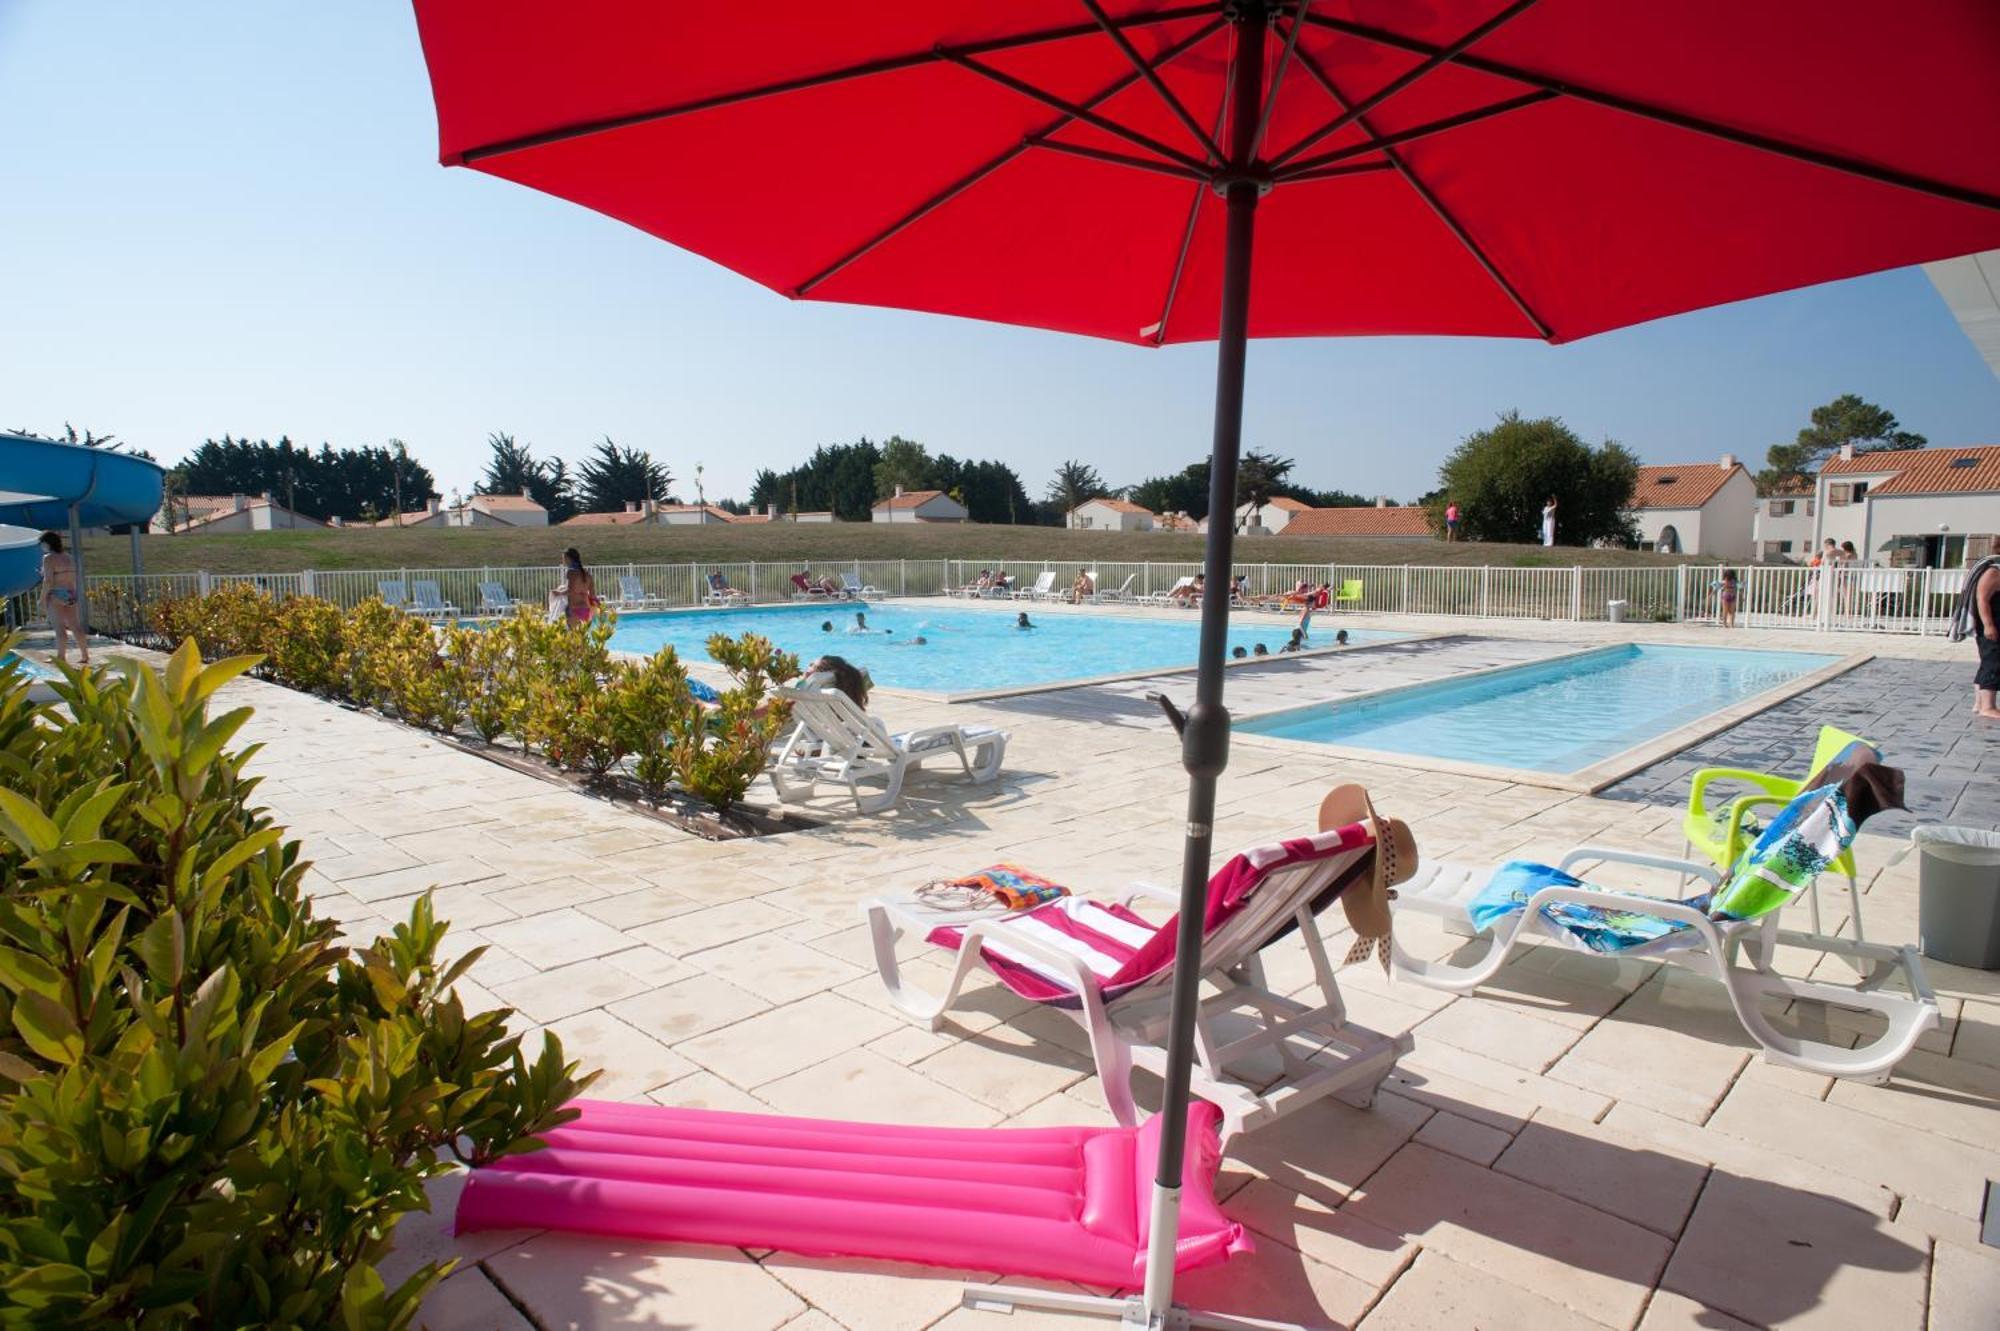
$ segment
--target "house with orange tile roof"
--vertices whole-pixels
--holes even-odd
[[[929,523],[966,523],[969,519],[969,510],[941,490],[906,491],[899,485],[893,495],[874,504],[871,511],[872,522]]]
[[[1154,529],[1155,517],[1151,510],[1123,498],[1099,497],[1085,501],[1068,512],[1066,524],[1070,529],[1116,531],[1144,531]]]
[[[1852,543],[1865,564],[1955,568],[2000,550],[2000,446],[1940,447],[1856,452],[1850,445],[1824,463],[1816,479],[1815,548],[1823,539]]]
[[[1724,454],[1716,461],[1641,466],[1628,511],[1639,531],[1641,548],[1663,553],[1708,555],[1726,559],[1745,560],[1753,556],[1758,499],[1754,480],[1733,454]]]
[[[153,534],[196,532],[202,533],[239,532],[320,528],[326,525],[321,520],[293,510],[277,502],[270,493],[257,497],[241,494],[225,495],[176,495],[164,504],[148,526]]]
[[[1279,534],[1284,536],[1357,537],[1394,540],[1435,540],[1427,510],[1420,506],[1391,505],[1379,498],[1374,506],[1317,508],[1301,505],[1289,511]]]
[[[1272,497],[1260,504],[1244,503],[1236,509],[1237,531],[1247,534],[1282,534],[1295,516],[1302,513],[1317,511],[1312,506],[1288,497]]]

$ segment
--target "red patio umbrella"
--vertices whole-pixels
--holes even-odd
[[[1210,512],[1233,512],[1247,336],[1466,334],[1564,341],[1698,307],[2000,245],[2000,7],[1991,0],[1196,0],[899,0],[700,5],[659,0],[415,0],[447,164],[468,166],[584,204],[796,297],[926,310],[1141,343],[1219,340]],[[1195,702],[1182,737],[1190,784],[1180,954],[1196,958],[1217,777],[1226,763],[1228,722],[1221,700],[1226,597],[1205,600]],[[1179,969],[1153,1234],[1172,1236],[1197,966]],[[1212,522],[1206,555],[1208,585],[1227,586],[1232,524]],[[1141,1315],[1167,1317],[1171,1263],[1155,1262]]]

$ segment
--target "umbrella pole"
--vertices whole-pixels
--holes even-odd
[[[1126,1328],[1160,1331],[1181,1328],[1281,1328],[1289,1324],[1176,1308],[1172,1302],[1195,1025],[1199,1016],[1201,958],[1217,784],[1227,763],[1230,721],[1222,699],[1232,572],[1236,482],[1241,442],[1255,210],[1265,186],[1245,169],[1254,157],[1261,103],[1266,12],[1259,3],[1245,3],[1234,17],[1237,39],[1230,90],[1231,167],[1218,182],[1226,201],[1225,247],[1219,323],[1209,511],[1195,699],[1183,729],[1183,764],[1190,777],[1159,1151],[1151,1207],[1142,1298],[1116,1300],[998,1287],[965,1291],[966,1306],[996,1310],[1026,1306],[1118,1316]]]

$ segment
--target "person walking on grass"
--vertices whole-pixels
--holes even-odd
[[[40,565],[43,610],[54,628],[57,664],[67,664],[67,646],[69,639],[74,638],[80,651],[80,663],[87,667],[90,663],[89,644],[81,628],[79,597],[74,557],[64,551],[61,534],[46,530],[39,539],[43,552]]]

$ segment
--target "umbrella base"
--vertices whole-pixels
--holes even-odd
[[[1161,1316],[1149,1319],[1141,1296],[1106,1297],[1001,1285],[966,1287],[961,1305],[972,1310],[1010,1314],[1019,1309],[1043,1310],[1102,1317],[1126,1331],[1192,1331],[1197,1328],[1215,1331],[1305,1331],[1301,1324],[1250,1318],[1173,1306]]]

